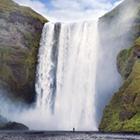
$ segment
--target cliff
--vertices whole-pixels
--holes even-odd
[[[120,88],[118,92],[115,93],[111,100],[109,104],[105,107],[104,112],[99,128],[100,131],[111,132],[140,132],[140,1],[138,0],[133,0],[135,1],[130,0],[126,0],[114,10],[108,14],[103,17],[102,20],[104,20],[103,23],[108,22],[108,18],[111,19],[108,17],[114,17],[115,13],[117,16],[118,9],[124,5],[128,2],[133,2],[133,9],[137,11],[136,12],[134,16],[135,17],[132,23],[132,27],[130,32],[126,32],[132,35],[131,36],[130,40],[132,41],[131,46],[131,47],[127,49],[123,49],[118,55],[117,60],[117,65],[118,71],[121,75],[123,80],[123,84]],[[121,31],[122,36],[124,35],[123,33],[125,32]]]
[[[35,89],[34,85],[35,81],[35,72],[36,68],[37,56],[42,29],[44,24],[44,23],[48,21],[43,17],[31,9],[27,7],[24,7],[20,6],[11,0],[0,0],[0,94],[3,94],[7,96],[10,96],[10,98],[15,100],[16,99],[24,101],[22,102],[30,103],[34,101],[36,95],[35,94]]]

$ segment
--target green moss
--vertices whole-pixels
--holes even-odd
[[[139,47],[140,43],[140,37],[138,37],[135,42],[135,45],[138,45]]]
[[[138,117],[136,118],[140,113],[139,104],[136,104],[135,101],[140,102],[137,98],[139,99],[140,95],[140,73],[140,61],[138,60],[137,60],[134,65],[133,70],[131,74],[124,84],[121,88],[119,92],[114,95],[109,105],[110,106],[107,106],[104,112],[103,120],[102,121],[100,126],[100,130],[103,131],[109,131],[113,132],[124,131],[139,131],[139,122],[140,124]],[[123,122],[121,119],[119,114],[123,112],[125,116],[126,114],[126,118]],[[130,116],[127,117],[128,113],[127,115],[128,111],[131,116],[130,117],[130,119],[126,119]],[[134,114],[135,116],[133,116]]]
[[[104,111],[104,117],[102,121],[100,127],[99,125],[99,129],[102,131],[106,131],[104,132],[108,131],[115,132],[115,131],[119,131],[121,128],[122,127],[122,123],[120,123],[119,118],[119,113],[116,111],[117,109],[118,108],[112,108],[109,106],[108,105]],[[114,109],[116,110],[114,112]]]
[[[139,131],[140,133],[140,113],[137,113],[132,119],[128,120],[125,121],[123,126],[123,130],[132,131],[130,132],[135,131]]]
[[[129,49],[122,50],[118,57],[118,63],[120,70],[120,72],[122,76],[125,75],[127,67],[131,67],[131,71],[129,71],[129,75],[126,77],[122,86],[117,93],[113,96],[111,101],[110,101],[109,105],[105,108],[103,117],[99,128],[102,132],[103,131],[109,132],[107,131],[114,132],[123,131],[127,132],[134,131],[139,131],[140,133],[140,59],[138,58],[134,55],[135,47],[136,46],[134,46]],[[139,38],[138,40],[135,42],[139,42]],[[132,63],[130,66],[130,62]]]
[[[125,49],[120,52],[117,58],[117,62],[118,70],[123,78],[126,79],[129,75],[131,73],[132,69],[135,59],[133,56],[133,47],[129,49]]]
[[[99,127],[100,130],[106,132],[108,131],[113,132],[120,131],[122,126],[123,122],[122,123],[119,119],[120,101],[119,103],[121,96],[121,95],[117,93],[118,94],[115,94],[111,101],[109,105],[107,106],[106,107],[103,114],[104,114],[103,117],[103,118]],[[114,106],[111,105],[113,104]]]

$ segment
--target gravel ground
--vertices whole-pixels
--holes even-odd
[[[73,132],[53,132],[37,131],[28,131],[24,132],[16,131],[11,132],[7,131],[4,131],[0,132],[0,140],[140,140],[140,135],[128,134],[104,134],[92,132]]]

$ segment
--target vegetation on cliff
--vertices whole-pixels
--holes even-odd
[[[26,102],[31,103],[35,98],[35,90],[34,86],[35,80],[35,73],[37,60],[37,56],[39,45],[41,35],[44,24],[44,23],[48,21],[43,17],[37,13],[32,10],[31,8],[25,7],[20,6],[11,0],[0,0],[0,89],[4,92],[0,94],[7,94],[11,98],[25,101]]]
[[[106,107],[104,111],[103,119],[102,120],[99,129],[102,131],[109,131],[113,132],[118,131],[116,132],[123,131],[128,131],[126,132],[133,131],[140,131],[140,38],[138,38],[135,42],[134,46],[129,49],[122,50],[118,56],[118,67],[119,71],[124,79],[124,82],[122,86],[119,90],[119,92],[115,93],[110,103]]]
[[[132,10],[135,10],[131,24],[131,28],[129,27],[131,31],[124,30],[120,30],[120,36],[118,36],[119,40],[126,35],[130,36],[127,41],[127,42],[131,42],[123,45],[132,46],[128,49],[125,49],[121,51],[118,55],[117,60],[117,64],[118,72],[120,73],[123,80],[123,84],[120,88],[118,92],[115,93],[110,102],[105,108],[104,110],[102,119],[99,128],[100,131],[111,132],[135,132],[139,131],[140,133],[140,1],[138,0],[125,0],[124,2],[115,9],[101,18],[101,22],[100,23],[103,27],[107,27],[108,22],[112,23],[116,22],[116,19],[120,20],[125,18],[121,18],[121,15],[119,15],[121,9],[122,12],[124,6],[126,6],[124,10],[129,11],[130,8],[127,10],[128,6],[127,4],[129,1],[129,5],[133,7]],[[114,25],[116,24],[112,24],[111,26],[118,29],[119,30],[121,28]],[[119,25],[120,27],[123,22],[123,20],[122,20]],[[126,26],[129,26],[129,24],[126,24]],[[128,13],[125,14],[128,15]],[[130,20],[131,22],[131,17]]]

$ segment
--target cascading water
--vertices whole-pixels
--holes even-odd
[[[45,24],[42,35],[42,39],[40,44],[39,57],[37,71],[36,92],[37,90],[37,107],[40,111],[43,116],[45,115],[47,121],[46,124],[47,129],[60,130],[70,130],[75,127],[78,130],[97,130],[97,126],[95,118],[95,93],[96,65],[97,45],[98,41],[97,34],[97,22],[82,22],[80,23],[49,23]]]

